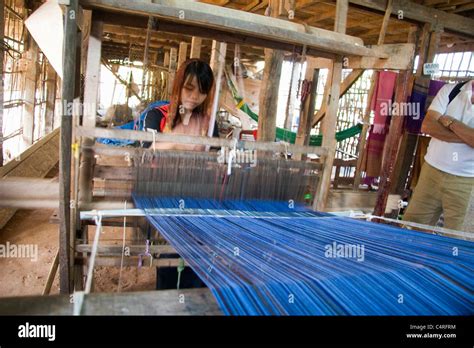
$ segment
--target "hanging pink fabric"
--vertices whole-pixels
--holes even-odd
[[[362,166],[362,170],[366,170],[366,180],[363,182],[368,184],[371,179],[380,175],[383,151],[385,139],[390,125],[390,117],[392,106],[393,96],[397,74],[393,72],[385,71],[381,71],[377,73],[376,83],[373,96],[370,102],[371,110],[375,112],[374,121],[370,128],[369,135],[363,155]]]

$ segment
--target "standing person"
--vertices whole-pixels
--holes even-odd
[[[434,226],[443,212],[444,216],[444,227],[461,231],[474,185],[474,115],[473,111],[474,93],[474,79],[464,83],[443,86],[434,99],[428,110],[421,128],[422,132],[431,135],[432,139],[430,141],[418,182],[403,218],[405,220]]]

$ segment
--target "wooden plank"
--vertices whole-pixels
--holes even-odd
[[[3,153],[3,140],[4,134],[3,135],[4,112],[4,91],[3,93],[4,87],[4,75],[3,71],[4,61],[4,56],[5,56],[2,52],[0,55],[0,84],[2,92],[0,94],[0,169],[3,165],[4,160]],[[4,43],[4,30],[5,28],[4,13],[3,9],[0,13],[0,23],[3,23],[0,26],[0,42]],[[4,0],[0,0],[0,8],[4,9]]]
[[[439,10],[418,4],[412,1],[404,0],[393,0],[392,15],[398,16],[400,10],[403,15],[403,19],[408,19],[423,23],[429,23],[443,27],[448,30],[454,32],[468,35],[470,37],[474,37],[474,21],[473,19]],[[349,0],[351,4],[352,4],[378,11],[385,11],[386,7],[386,0]]]
[[[59,227],[59,234],[60,294],[69,294],[72,290],[73,280],[71,262],[71,242],[70,219],[71,175],[71,155],[72,133],[72,116],[67,109],[63,111],[61,120],[60,160],[59,169],[59,181],[60,189],[59,194],[60,198],[59,211],[60,224]],[[63,54],[64,59],[63,63],[64,71],[62,85],[62,100],[68,104],[72,103],[75,96],[75,84],[77,40],[77,31],[76,14],[78,10],[78,0],[71,0],[69,4],[65,9],[65,26]]]
[[[300,145],[308,145],[310,137],[312,118],[314,113],[315,105],[315,96],[317,91],[317,87],[319,76],[320,69],[315,69],[316,60],[310,57],[307,61],[307,64],[305,76],[305,80],[311,81],[311,90],[304,103],[300,116],[297,134],[295,144]],[[297,159],[305,158],[299,156]]]
[[[225,42],[221,42],[213,41],[212,48],[211,58],[210,63],[211,68],[214,72],[216,89],[215,89],[213,102],[212,104],[207,135],[208,137],[212,137],[214,130],[215,122],[217,113],[219,109],[221,92],[222,88],[222,79],[224,71],[225,62],[227,50],[227,45]],[[207,145],[206,148],[208,150],[211,148]]]
[[[276,123],[278,100],[278,96],[281,73],[284,56],[283,51],[277,50],[265,49],[265,63],[260,91],[259,94],[259,112],[257,140],[260,141],[274,141],[276,136]],[[269,6],[270,12],[266,14],[274,20],[278,17],[278,9],[279,5],[277,0],[269,0]]]
[[[111,138],[135,140],[148,141],[153,141],[153,135],[149,132],[104,128],[87,128],[80,126],[76,128],[76,136],[90,137]],[[196,145],[209,145],[213,147],[220,147],[224,146],[229,147],[233,146],[232,140],[221,138],[211,138],[205,137],[163,133],[159,133],[154,136],[156,141],[191,144]],[[265,142],[243,141],[239,141],[236,147],[253,150],[270,151],[280,151],[285,149],[282,144],[275,142]],[[301,146],[290,143],[287,150],[293,153],[312,153],[320,155],[326,154],[327,150],[323,147],[309,146]]]
[[[188,43],[184,42],[181,42],[179,45],[179,53],[177,65],[178,68],[186,61],[187,57]]]
[[[202,40],[202,38],[195,36],[192,37],[191,49],[190,58],[200,58],[201,54]]]
[[[215,299],[208,288],[192,289],[170,290],[138,292],[110,293],[93,293],[85,295],[81,315],[88,315],[203,315],[222,315]],[[0,298],[0,315],[72,315],[74,307],[68,295],[54,295],[50,296],[37,296]]]
[[[348,9],[349,5],[349,1],[347,0],[337,0],[336,5],[336,13],[335,20],[334,31],[340,33],[346,33],[347,17]]]
[[[98,178],[116,180],[130,180],[130,181],[134,179],[134,172],[132,167],[123,167],[105,166],[99,165],[101,166],[94,166],[94,175],[93,173],[94,178]]]
[[[99,245],[97,251],[97,255],[106,256],[121,256],[123,252],[122,245]],[[158,258],[160,254],[177,254],[176,250],[170,245],[152,245],[148,247],[151,254],[158,254],[154,256]],[[130,256],[137,256],[145,251],[145,245],[126,245],[127,249],[130,253]],[[88,244],[79,244],[75,246],[75,251],[81,253],[91,253],[92,249],[92,245]]]
[[[176,21],[222,32],[251,36],[262,39],[282,42],[300,46],[307,46],[314,49],[344,55],[376,56],[387,59],[386,55],[375,54],[372,49],[360,45],[360,41],[346,35],[312,27],[306,29],[303,25],[275,18],[270,18],[227,8],[213,6],[201,3],[187,2],[185,6],[177,1],[168,1],[164,3],[153,3],[117,0],[84,0],[80,3],[85,7],[138,15],[152,15],[160,19],[160,23],[167,21]],[[184,10],[185,15],[181,16]]]
[[[394,44],[376,45],[372,46],[375,51],[383,52],[385,54],[389,55],[389,58],[384,60],[380,59],[375,59],[371,57],[348,57],[348,64],[344,68],[357,69],[372,69],[381,70],[385,69],[400,70],[406,70],[413,66],[415,44]]]
[[[327,115],[324,121],[324,134],[322,146],[328,149],[328,153],[323,160],[324,164],[321,180],[319,182],[313,205],[313,210],[323,211],[325,210],[331,185],[331,178],[337,143],[335,138],[340,91],[342,72],[342,61],[336,59],[333,65],[331,79],[327,78],[330,83],[330,89],[327,107]],[[336,8],[335,30],[345,30],[347,19],[347,11],[342,2]]]
[[[51,64],[47,61],[46,72],[46,79],[45,83],[46,91],[46,96],[45,119],[45,134],[49,134],[54,128],[54,114],[56,98],[56,88],[57,82],[56,84],[57,75],[54,69]]]
[[[27,149],[14,160],[10,161],[4,166],[0,168],[0,178],[17,177],[22,177],[43,178],[50,170],[56,166],[59,160],[59,129],[56,130],[47,135]],[[10,202],[1,197],[2,206],[6,206],[11,208],[0,209],[0,229],[9,221],[16,211],[15,205],[19,207],[22,202],[17,200]]]
[[[59,183],[55,182],[50,179],[15,177],[9,176],[0,180],[0,200],[9,199],[32,199],[30,198],[39,199],[59,199]]]
[[[357,210],[361,210],[365,212],[372,212],[376,202],[377,196],[377,192],[356,191],[338,190],[332,190],[329,194],[328,202],[326,210],[329,211],[338,211]]]
[[[52,285],[54,281],[55,277],[59,264],[59,250],[58,250],[55,255],[54,259],[47,277],[47,280],[42,293],[43,296],[48,295],[49,295]]]
[[[328,153],[324,160],[323,173],[317,191],[317,199],[314,200],[313,209],[320,211],[324,211],[327,201],[331,183],[331,178],[336,146],[337,145],[335,137],[339,97],[339,93],[342,71],[342,62],[334,62],[334,66],[332,70],[332,75],[330,80],[330,94],[328,101],[327,116],[325,117],[324,134],[322,146],[328,149]]]
[[[96,126],[97,98],[99,88],[101,57],[102,38],[103,28],[103,22],[93,16],[90,36],[88,45],[84,92],[84,105],[85,107],[83,119],[83,126],[91,128]]]
[[[28,147],[29,145],[33,144],[34,138],[35,108],[36,81],[39,76],[38,58],[39,48],[32,36],[28,33],[27,37],[29,47],[26,52],[27,64],[25,75],[24,90],[24,94],[23,98],[24,102],[23,107],[23,114],[22,123],[23,129],[22,136],[24,147]]]
[[[168,95],[171,95],[173,87],[175,74],[177,69],[177,54],[178,52],[176,48],[171,48],[169,52],[169,64],[168,68],[169,68],[168,89]]]
[[[84,105],[83,126],[87,128],[94,128],[96,124],[96,119],[100,73],[103,23],[98,16],[93,13],[88,46],[85,81],[84,94]],[[92,200],[92,175],[93,159],[91,151],[83,151],[80,162],[79,171],[78,197],[79,201],[88,202]],[[82,140],[81,147],[89,147],[93,145],[93,139],[87,137]]]

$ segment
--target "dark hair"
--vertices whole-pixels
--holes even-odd
[[[200,93],[207,94],[207,96],[203,103],[196,107],[193,111],[202,117],[208,120],[210,116],[210,109],[212,102],[215,88],[214,77],[211,67],[205,62],[199,59],[189,59],[182,64],[178,69],[175,75],[172,91],[172,95],[170,97],[170,107],[168,121],[167,119],[169,129],[173,129],[176,125],[180,118],[178,114],[181,103],[181,90],[188,79],[196,77]]]

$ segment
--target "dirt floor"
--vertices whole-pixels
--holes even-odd
[[[50,218],[53,213],[53,210],[19,210],[4,228],[0,230],[0,244],[4,245],[8,242],[12,245],[37,245],[38,251],[38,257],[36,261],[24,258],[6,258],[0,257],[0,297],[35,295],[41,295],[58,246],[58,225],[50,223]],[[155,268],[143,267],[139,269],[135,267],[123,267],[121,285],[122,291],[130,291],[151,290],[155,289],[156,275]],[[120,271],[120,267],[97,267],[94,275],[95,291],[106,292],[117,292]],[[121,236],[121,229],[105,227],[103,235],[105,241],[113,234]],[[57,274],[51,290],[51,294],[59,293],[58,275]]]

